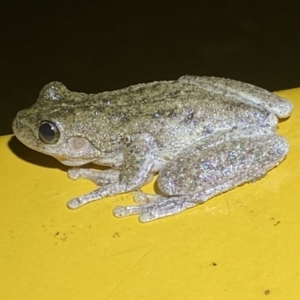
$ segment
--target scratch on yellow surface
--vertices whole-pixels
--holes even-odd
[[[279,133],[287,137],[291,145],[290,153],[285,161],[259,181],[238,188],[217,197],[202,205],[175,216],[145,224],[140,224],[135,216],[116,220],[110,211],[117,205],[129,204],[133,202],[131,193],[105,199],[94,203],[72,212],[66,208],[66,200],[94,189],[94,184],[84,180],[73,182],[66,177],[66,169],[52,158],[35,152],[22,145],[12,136],[0,137],[0,151],[2,160],[1,175],[0,224],[1,228],[0,243],[0,287],[1,299],[65,299],[215,299],[300,299],[300,207],[299,203],[300,183],[300,88],[279,92],[280,95],[294,101],[295,109],[291,118],[279,124]],[[143,189],[152,192],[154,187],[152,182]]]

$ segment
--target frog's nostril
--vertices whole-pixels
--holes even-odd
[[[26,115],[26,110],[22,110],[18,112],[16,116],[16,118],[19,122],[20,119],[24,119],[25,118],[27,114]]]
[[[16,131],[18,124],[17,126],[17,122],[15,118],[12,124],[12,129],[15,134],[15,132]]]
[[[12,129],[15,134],[17,130],[21,127],[20,120],[16,117],[13,122],[12,125]]]
[[[25,114],[24,110],[20,110],[17,114],[17,117],[20,118],[24,117],[25,115]]]

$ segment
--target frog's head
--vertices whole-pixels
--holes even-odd
[[[79,166],[93,161],[102,156],[99,149],[91,143],[89,137],[93,135],[93,130],[92,126],[88,126],[85,121],[87,117],[84,107],[88,104],[82,105],[80,110],[76,109],[78,103],[85,103],[88,94],[71,92],[61,83],[57,82],[53,82],[46,85],[41,91],[35,104],[29,108],[19,112],[14,120],[12,125],[13,131],[18,139],[28,147],[40,152],[53,156],[64,164],[70,166]]]

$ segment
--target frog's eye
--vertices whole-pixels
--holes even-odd
[[[41,141],[47,144],[53,144],[57,142],[59,140],[60,134],[59,130],[57,126],[54,122],[48,121],[42,121],[40,125],[38,134]]]

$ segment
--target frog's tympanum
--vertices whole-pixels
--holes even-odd
[[[88,94],[69,91],[64,85],[58,82],[53,82],[47,85],[41,90],[37,102],[31,107],[19,112],[13,123],[13,130],[17,138],[27,146],[35,150],[54,157],[67,166],[79,166],[89,163],[111,167],[104,170],[78,168],[71,168],[67,174],[71,179],[86,178],[97,184],[98,188],[89,193],[70,200],[67,205],[71,209],[75,209],[93,201],[121,193],[136,191],[134,200],[139,204],[115,208],[113,214],[118,217],[138,214],[141,222],[146,222],[174,214],[202,203],[215,196],[247,182],[252,182],[262,177],[285,158],[289,151],[289,145],[285,138],[276,134],[278,119],[289,117],[293,107],[292,103],[256,86],[228,79],[211,77],[184,76],[175,81],[162,81],[136,85],[114,91],[95,94]],[[154,195],[140,192],[141,187],[150,181],[157,172],[158,194]]]

